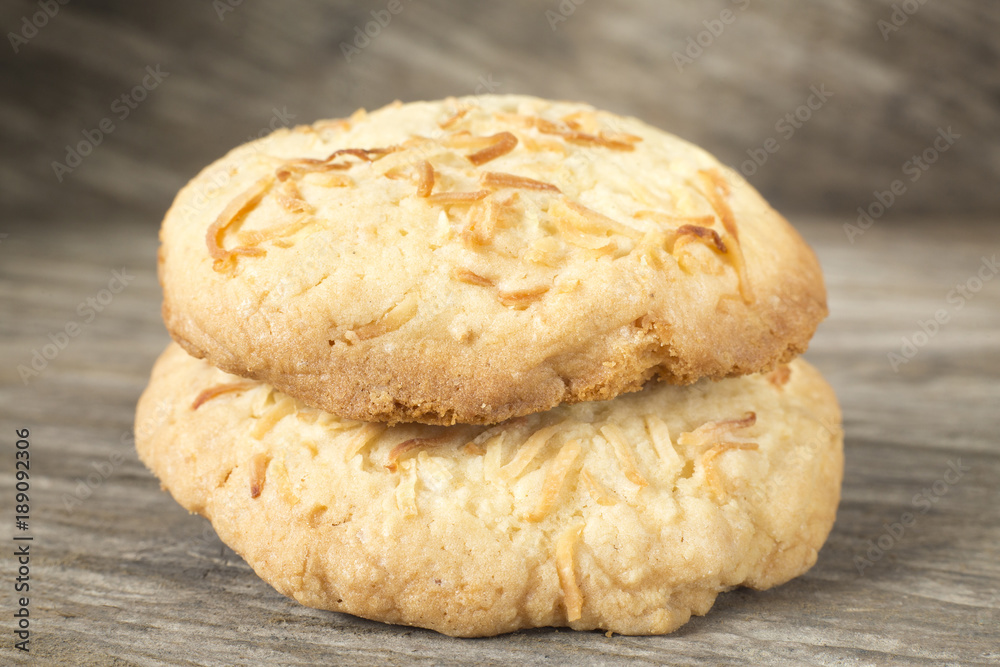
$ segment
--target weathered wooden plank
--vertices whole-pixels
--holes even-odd
[[[824,261],[833,312],[816,337],[810,356],[837,388],[845,410],[847,466],[843,501],[836,526],[815,568],[801,579],[769,592],[735,591],[722,596],[711,613],[667,637],[633,638],[544,629],[484,640],[454,640],[425,631],[386,626],[343,615],[306,609],[274,592],[216,538],[206,520],[187,515],[143,468],[128,443],[133,408],[152,362],[165,343],[153,266],[155,241],[151,228],[121,228],[103,248],[81,247],[79,234],[69,231],[41,244],[39,233],[26,230],[5,259],[1,287],[7,312],[19,315],[7,324],[0,355],[0,434],[25,425],[32,430],[35,553],[32,589],[35,657],[47,663],[74,664],[85,654],[101,664],[223,664],[271,661],[303,665],[334,657],[362,664],[531,664],[753,662],[772,664],[883,664],[994,663],[1000,660],[1000,511],[999,382],[1000,281],[989,283],[897,374],[885,356],[943,301],[942,292],[968,277],[983,253],[1000,245],[994,227],[965,223],[960,239],[934,222],[874,230],[859,243],[848,245],[838,220],[814,220],[799,224]],[[134,252],[135,281],[26,388],[12,366],[66,315],[66,308],[94,291],[127,248]],[[858,560],[907,511],[916,521],[859,572]],[[51,268],[48,298],[40,304],[30,285],[40,265]],[[11,459],[3,457],[0,494],[11,494]],[[53,268],[64,263],[90,277],[73,282]],[[957,460],[968,470],[953,484],[941,482]],[[858,278],[865,275],[887,277],[876,286]],[[4,560],[2,577],[10,577],[11,561]],[[19,660],[5,645],[3,660]]]

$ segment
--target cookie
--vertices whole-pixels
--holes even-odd
[[[380,621],[424,627],[454,636],[482,636],[541,626],[566,626],[628,634],[666,633],[710,609],[717,595],[739,585],[766,590],[810,569],[835,519],[843,466],[839,407],[831,390],[815,369],[799,359],[773,372],[679,387],[661,383],[608,401],[567,405],[493,426],[388,425],[347,420],[307,406],[268,385],[227,374],[171,345],[159,360],[137,410],[136,443],[140,457],[181,505],[210,519],[219,535],[277,590],[308,606],[345,612]]]
[[[651,126],[582,105],[513,95],[404,104],[275,133],[236,149],[198,175],[180,192],[162,225],[159,267],[165,324],[186,351],[232,373],[267,382],[307,404],[358,420],[439,424],[497,422],[571,402],[609,399],[655,378],[681,384],[766,370],[802,352],[826,311],[824,283],[815,256],[796,232],[740,177],[702,150]]]
[[[640,122],[576,104],[516,96],[486,96],[402,105],[275,133],[230,152],[182,189],[162,225],[160,259],[164,319],[173,337],[190,352],[231,373],[267,382],[312,406],[363,421],[443,423],[493,423],[571,402],[600,400],[638,389],[653,376],[678,384],[767,370],[803,351],[826,310],[823,281],[815,256],[798,235],[741,177],[695,146]]]

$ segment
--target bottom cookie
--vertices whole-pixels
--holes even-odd
[[[184,508],[208,517],[221,539],[243,557],[266,582],[305,605],[387,622],[428,628],[453,636],[485,636],[545,625],[607,630],[623,634],[655,634],[673,631],[694,615],[706,614],[719,593],[740,585],[763,589],[783,583],[811,568],[832,526],[838,504],[843,465],[840,413],[833,392],[816,370],[800,359],[769,373],[679,387],[661,384],[607,401],[564,406],[493,426],[386,425],[345,420],[305,405],[267,385],[226,374],[171,344],[156,364],[135,416],[138,454]]]

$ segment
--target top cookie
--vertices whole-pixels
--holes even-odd
[[[388,106],[375,112],[283,130],[238,148],[203,171],[180,192],[162,224],[159,267],[166,327],[189,352],[228,372],[266,381],[303,402],[346,417],[372,422],[491,423],[572,402],[605,399],[637,389],[651,377],[682,383],[762,371],[803,351],[827,307],[817,259],[795,231],[743,179],[701,149],[643,123],[574,103],[519,96],[481,96]]]

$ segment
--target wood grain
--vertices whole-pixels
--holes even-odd
[[[767,592],[737,591],[723,595],[710,613],[666,637],[634,638],[544,629],[470,642],[308,609],[275,593],[217,538],[205,520],[185,513],[139,463],[129,443],[134,404],[167,337],[159,320],[154,233],[142,227],[109,225],[99,235],[61,227],[56,235],[27,228],[13,232],[0,245],[0,295],[5,305],[0,353],[0,432],[4,439],[0,495],[12,496],[12,435],[15,428],[30,428],[34,466],[32,604],[35,658],[48,664],[132,664],[309,664],[332,659],[359,664],[625,664],[753,661],[760,664],[967,664],[1000,662],[1000,490],[1000,410],[1000,279],[989,282],[958,310],[946,300],[949,289],[973,276],[1000,240],[996,226],[970,223],[914,223],[905,231],[874,226],[851,246],[836,220],[812,220],[799,225],[819,252],[828,278],[832,315],[816,335],[809,357],[836,387],[845,411],[847,469],[838,521],[817,565],[801,579]],[[14,369],[69,320],[79,320],[75,306],[105,288],[112,270],[124,267],[135,279],[26,387]],[[895,374],[886,357],[940,308],[953,318]],[[859,573],[857,560],[906,511],[917,519],[890,548]],[[924,513],[913,497],[946,477],[951,461],[969,469]],[[118,456],[122,462],[87,495],[81,481]],[[20,661],[5,636],[1,661]],[[5,583],[0,608],[11,609],[11,591]],[[1,577],[10,582],[13,563],[5,557]],[[6,511],[3,535],[9,540],[12,518]]]

